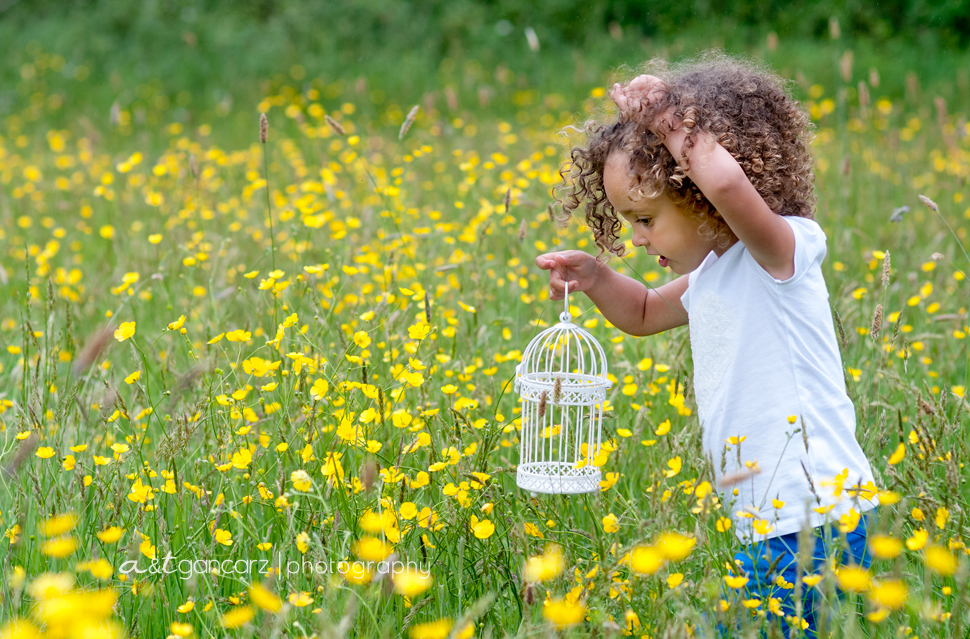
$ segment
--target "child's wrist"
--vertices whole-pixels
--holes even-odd
[[[589,286],[587,290],[589,291],[600,288],[603,284],[609,280],[610,275],[614,273],[607,263],[597,261],[595,267]]]

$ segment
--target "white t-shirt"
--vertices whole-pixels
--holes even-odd
[[[794,275],[786,281],[776,280],[762,268],[739,240],[719,257],[712,251],[689,277],[689,285],[681,300],[688,313],[694,369],[694,386],[705,452],[712,460],[719,486],[724,478],[745,479],[720,489],[740,540],[746,543],[800,531],[807,511],[813,528],[854,509],[863,513],[878,504],[871,468],[855,436],[855,410],[848,396],[826,288],[820,265],[826,253],[826,237],[820,226],[811,219],[785,216],[795,235]],[[756,461],[761,473],[753,473],[746,463]],[[813,495],[806,471],[821,502]],[[805,426],[808,447],[801,432],[795,432]],[[852,486],[863,486],[869,490],[851,491]]]

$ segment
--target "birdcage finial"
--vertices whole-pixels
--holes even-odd
[[[560,314],[559,318],[561,322],[566,323],[571,323],[572,317],[569,311],[568,293],[569,295],[568,279],[565,283],[564,306],[564,312]]]

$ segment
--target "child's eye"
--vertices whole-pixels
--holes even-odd
[[[645,225],[647,225],[651,222],[652,218],[639,218],[636,222]]]

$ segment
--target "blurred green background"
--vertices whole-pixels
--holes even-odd
[[[862,78],[873,68],[880,75],[878,93],[896,100],[914,89],[932,92],[961,109],[970,91],[967,45],[970,40],[970,0],[819,1],[795,2],[780,0],[677,1],[471,0],[352,0],[341,2],[312,2],[301,0],[0,0],[0,38],[6,52],[0,65],[0,115],[15,112],[39,92],[64,90],[66,119],[88,110],[105,115],[112,103],[136,112],[139,100],[169,101],[177,119],[206,121],[242,113],[248,123],[258,99],[284,84],[345,79],[379,105],[385,99],[409,104],[449,83],[457,87],[457,99],[484,102],[500,116],[515,112],[506,85],[574,96],[607,82],[611,71],[623,65],[634,66],[653,56],[675,58],[712,47],[758,56],[806,90],[811,83],[834,84],[846,50]],[[30,63],[38,49],[63,57],[63,87],[31,85]],[[97,79],[80,92],[71,89],[77,77]]]

